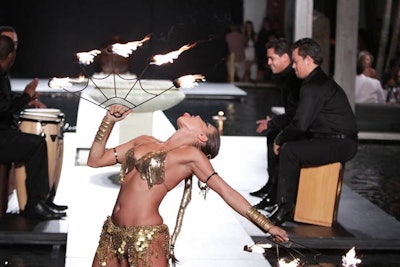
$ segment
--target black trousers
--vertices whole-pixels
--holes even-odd
[[[312,138],[284,143],[280,148],[279,157],[279,175],[277,189],[277,200],[281,203],[290,202],[295,203],[297,194],[300,170],[302,165],[322,165],[335,162],[339,162],[344,163],[354,157],[356,153],[358,142],[350,138]]]
[[[273,151],[273,144],[276,137],[279,133],[281,129],[269,129],[267,132],[267,170],[269,178],[268,179],[268,183],[275,186],[277,183],[278,176],[278,172],[279,156],[275,155]]]
[[[24,163],[26,171],[26,186],[28,198],[32,197],[37,198],[46,196],[49,192],[48,163],[47,147],[46,140],[42,137],[37,135],[19,132],[20,131],[12,129],[10,130],[0,130],[0,162],[9,163]]]

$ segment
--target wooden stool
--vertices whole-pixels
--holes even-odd
[[[9,178],[10,164],[0,163],[0,217],[4,215],[7,211],[8,204],[9,190]]]
[[[341,163],[338,162],[319,166],[303,167],[301,170],[300,174],[296,205],[294,217],[294,221],[307,223],[311,224],[331,227],[333,222],[336,221],[337,213],[341,190],[344,169]]]

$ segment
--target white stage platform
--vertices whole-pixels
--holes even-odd
[[[12,78],[11,81],[11,87],[13,91],[22,92],[25,88],[27,84],[31,82],[34,78],[29,79],[23,78]],[[36,91],[41,93],[45,92],[58,93],[65,93],[67,92],[61,89],[53,89],[48,86],[48,83],[49,79],[39,79],[39,83],[37,87]]]
[[[214,83],[204,82],[206,83],[201,83],[193,88],[180,88],[180,91],[184,92],[187,98],[199,98],[203,99],[207,98],[212,99],[236,99],[243,100],[248,94],[243,90],[231,83]]]
[[[200,83],[196,86],[192,88],[180,88],[179,90],[185,94],[187,98],[196,98],[200,97],[203,98],[228,99],[241,99],[246,97],[247,93],[243,90],[231,83],[221,83],[203,82],[205,83]],[[66,93],[66,91],[59,89],[53,89],[48,87],[48,83],[49,79],[39,79],[39,83],[37,89],[38,92],[43,92]],[[19,92],[23,91],[26,85],[31,82],[33,78],[31,79],[11,79],[11,85],[13,90]]]

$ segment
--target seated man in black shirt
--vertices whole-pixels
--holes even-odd
[[[292,47],[292,53],[293,67],[297,76],[303,80],[300,90],[297,109],[292,121],[279,133],[274,142],[274,153],[279,156],[279,172],[277,194],[278,209],[270,216],[270,220],[279,225],[285,221],[293,218],[297,193],[300,169],[304,165],[322,165],[335,162],[345,162],[353,158],[357,150],[357,129],[355,117],[345,92],[338,84],[324,73],[320,67],[322,63],[321,48],[313,39],[305,38],[295,42]]]

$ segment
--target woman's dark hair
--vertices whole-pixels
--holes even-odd
[[[213,125],[209,124],[209,128],[212,128],[213,130],[206,133],[208,140],[205,145],[200,147],[200,150],[210,159],[211,159],[217,156],[219,152],[220,146],[220,136],[218,130]]]
[[[323,62],[323,58],[322,58],[320,45],[314,40],[310,38],[302,38],[304,39],[300,39],[294,43],[292,47],[292,51],[293,51],[297,48],[298,49],[298,53],[303,59],[307,56],[310,56],[313,60],[316,65],[321,65]]]

